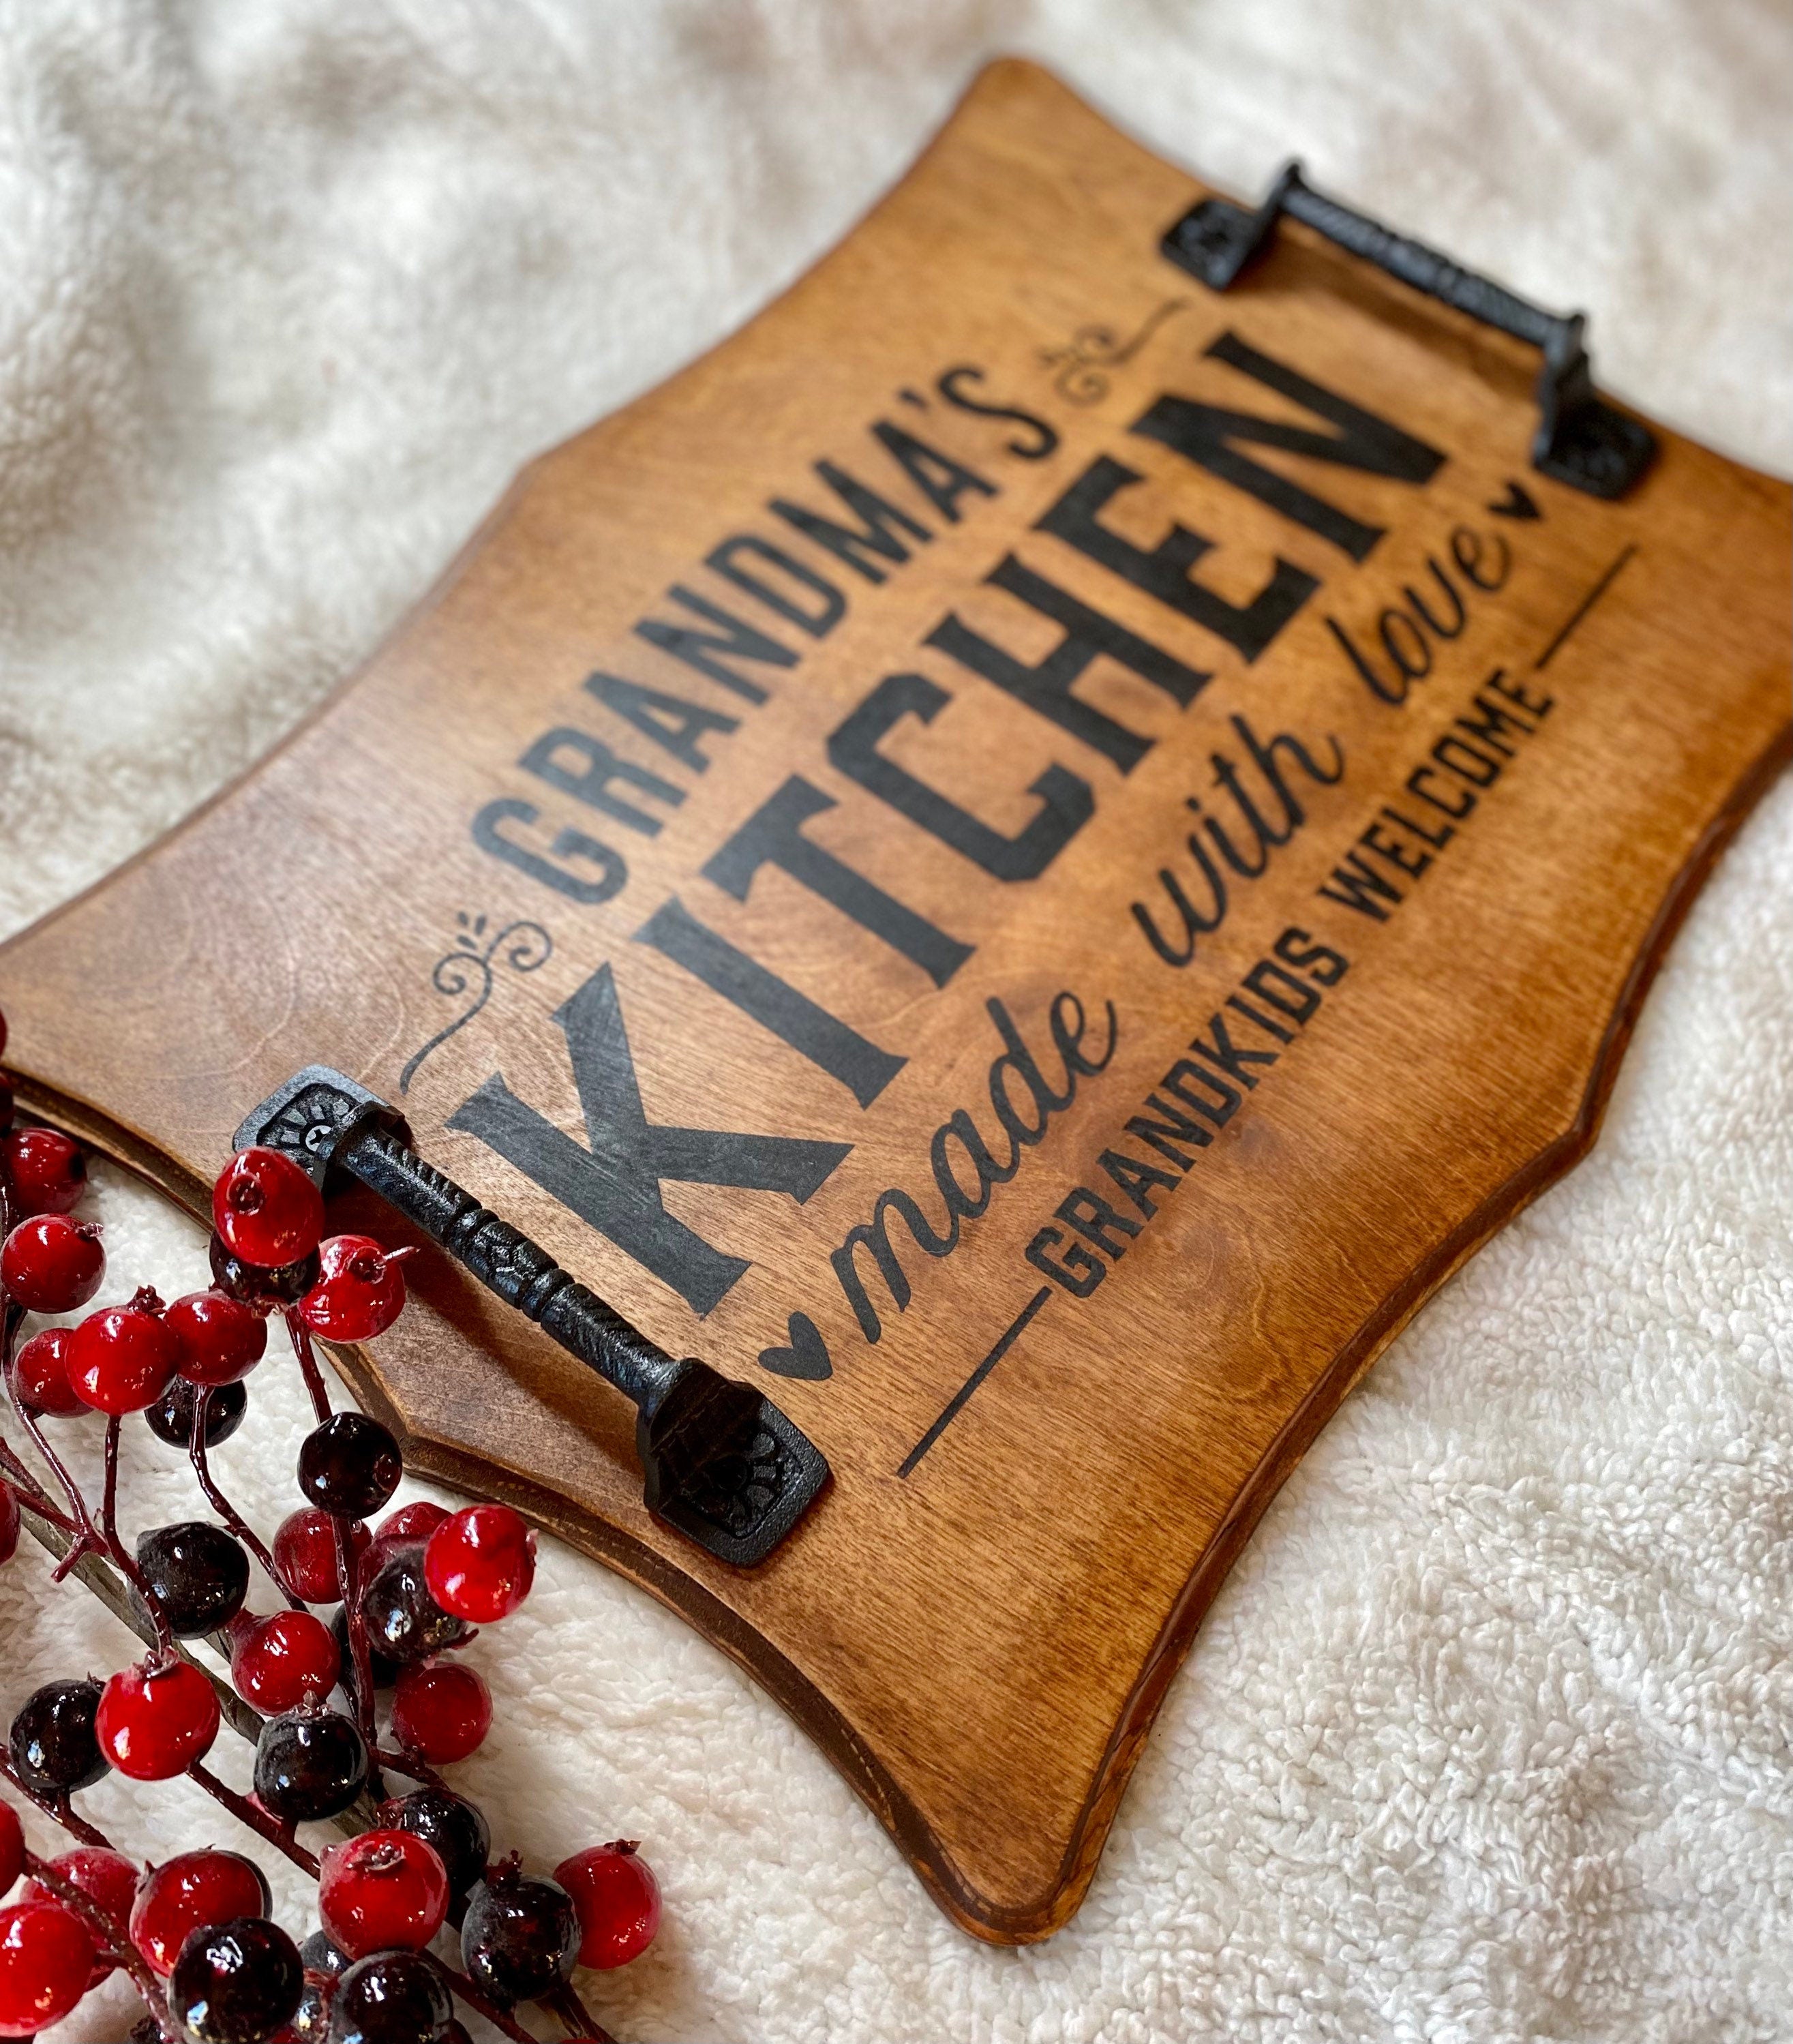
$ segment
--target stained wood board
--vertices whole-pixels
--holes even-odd
[[[715,352],[529,468],[434,594],[359,674],[266,763],[144,855],[0,951],[23,1097],[198,1208],[244,1112],[304,1064],[334,1065],[403,1106],[420,1149],[678,1353],[763,1384],[829,1458],[834,1482],[770,1562],[746,1573],[712,1562],[642,1510],[628,1407],[440,1256],[419,1266],[420,1310],[342,1367],[423,1470],[520,1505],[679,1610],[794,1712],[865,1797],[946,1910],[981,1938],[1037,1939],[1076,1910],[1165,1686],[1257,1516],[1348,1389],[1430,1291],[1588,1145],[1647,982],[1695,888],[1789,747],[1788,489],[1674,436],[1626,501],[1600,503],[1530,471],[1534,355],[1287,225],[1272,256],[1221,297],[1165,261],[1159,238],[1203,190],[1029,65],[991,68],[916,168],[833,254]],[[1222,411],[1326,439],[1280,447]]]

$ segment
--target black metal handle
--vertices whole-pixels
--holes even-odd
[[[1537,389],[1541,417],[1532,447],[1532,463],[1542,473],[1591,495],[1612,500],[1626,494],[1641,476],[1657,452],[1657,439],[1647,427],[1600,399],[1593,389],[1583,314],[1553,314],[1416,240],[1399,234],[1307,185],[1298,163],[1290,163],[1256,211],[1218,198],[1201,201],[1172,227],[1161,244],[1164,255],[1211,288],[1223,292],[1271,245],[1277,219],[1284,213],[1418,290],[1541,348],[1543,356]]]
[[[398,1112],[343,1074],[317,1066],[301,1072],[256,1110],[236,1132],[236,1147],[264,1143],[294,1157],[321,1186],[344,1173],[385,1201],[501,1297],[634,1402],[647,1508],[719,1558],[743,1566],[766,1559],[819,1493],[830,1473],[825,1458],[781,1410],[754,1387],[728,1379],[697,1358],[674,1359],[554,1260],[546,1251],[414,1152]]]

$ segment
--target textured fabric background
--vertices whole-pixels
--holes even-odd
[[[1793,467],[1793,19],[1783,0],[0,0],[0,928],[17,928],[134,850],[263,750],[422,593],[523,459],[676,368],[807,265],[904,166],[985,55],[1037,55],[1150,144],[1246,194],[1299,149],[1319,180],[1553,304],[1588,306],[1603,380],[1660,416],[1772,470]],[[1175,1684],[1082,1915],[1056,1941],[1023,1953],[976,1947],[939,1919],[870,1817],[775,1708],[675,1620],[597,1567],[550,1547],[532,1604],[479,1650],[501,1719],[464,1780],[538,1865],[593,1838],[639,1835],[665,1881],[668,1927],[651,1958],[590,1991],[624,2038],[788,2044],[1171,2044],[1171,2039],[1726,2042],[1793,2034],[1793,786],[1767,801],[1695,912],[1651,1000],[1596,1155],[1448,1286],[1348,1403],[1272,1510]],[[121,1665],[122,1633],[28,1550],[0,1578],[6,1708],[51,1675]],[[97,1189],[115,1268],[176,1292],[203,1281],[198,1233],[109,1176]],[[286,1371],[258,1374],[254,1423],[221,1458],[244,1502],[271,1523],[301,1423]],[[112,1778],[86,1801],[129,1849],[159,1854],[229,1831],[186,1785],[143,1794]],[[140,1523],[192,1509],[176,1458],[127,1474]],[[129,1999],[114,1985],[63,2026],[71,2041],[121,2034]],[[288,1925],[309,1923],[275,1865]]]

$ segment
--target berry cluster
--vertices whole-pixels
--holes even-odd
[[[16,1811],[0,1801],[0,1898],[29,1875],[18,1899],[0,1907],[0,2038],[27,2037],[63,2016],[115,1966],[126,1969],[148,2007],[142,2044],[464,2044],[455,1996],[520,2044],[534,2044],[513,2012],[520,2002],[545,2001],[577,2039],[606,2040],[570,1985],[574,1966],[618,1967],[647,1948],[659,1922],[657,1884],[628,1840],[587,1849],[543,1877],[526,1873],[515,1853],[493,1864],[486,1819],[437,1773],[477,1750],[492,1722],[491,1696],[477,1670],[451,1656],[524,1602],[534,1577],[534,1535],[509,1507],[408,1504],[369,1524],[390,1502],[404,1473],[398,1444],[384,1425],[355,1410],[332,1412],[311,1337],[358,1343],[384,1333],[405,1306],[405,1256],[359,1234],[326,1237],[324,1199],[306,1173],[279,1151],[254,1147],[233,1156],[213,1189],[213,1286],[165,1304],[151,1289],[18,1340],[29,1315],[73,1316],[99,1293],[106,1270],[98,1226],[74,1218],[87,1177],[79,1147],[50,1129],[13,1126],[11,1089],[0,1079],[0,1354],[7,1400],[62,1500],[0,1440],[0,1563],[11,1558],[25,1515],[61,1554],[57,1580],[90,1555],[125,1579],[121,1598],[150,1651],[109,1678],[54,1681],[29,1696],[11,1720],[0,1777],[83,1842],[52,1862],[26,1851]],[[147,1782],[186,1774],[318,1881],[319,1928],[300,1946],[271,1919],[267,1883],[250,1859],[211,1849],[140,1869],[112,1848],[71,1801],[110,1770]],[[220,1489],[207,1454],[241,1424],[272,1314],[282,1316],[317,1418],[295,1473],[303,1499],[265,1546]],[[122,1423],[138,1412],[162,1442],[186,1449],[213,1517],[152,1527],[129,1546],[117,1528],[117,1474]],[[105,1416],[105,1492],[96,1511],[68,1472],[44,1424],[94,1412]],[[231,1791],[204,1763],[226,1714],[255,1739],[252,1796]],[[298,1826],[332,1819],[349,1835],[316,1857],[297,1839]],[[228,1689],[179,1643],[202,1639],[228,1656]],[[459,1929],[459,1971],[430,1950],[447,1927]],[[248,1603],[257,1570],[279,1606],[256,1616]],[[387,1769],[417,1785],[389,1796]]]

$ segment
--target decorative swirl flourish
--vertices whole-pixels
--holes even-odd
[[[1094,404],[1108,394],[1111,382],[1104,369],[1123,365],[1131,359],[1164,322],[1191,302],[1181,298],[1162,301],[1128,339],[1123,342],[1111,328],[1100,324],[1079,328],[1064,347],[1039,350],[1039,359],[1046,367],[1057,367],[1053,386],[1069,402],[1081,405]]]
[[[475,918],[462,911],[455,919],[461,928],[454,947],[436,962],[431,981],[440,994],[457,1000],[473,990],[474,997],[461,1013],[423,1044],[408,1062],[400,1076],[399,1092],[405,1094],[422,1062],[480,1012],[494,990],[494,960],[519,973],[533,972],[553,955],[553,939],[540,924],[528,919],[510,922],[487,939],[488,920],[483,914]]]

